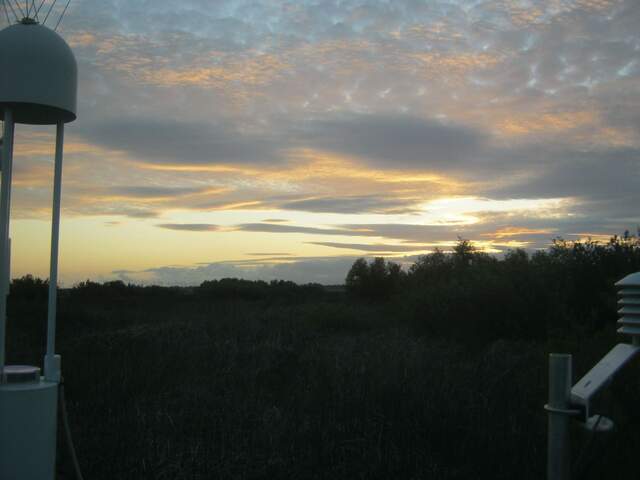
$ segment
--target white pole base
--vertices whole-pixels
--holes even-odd
[[[23,383],[7,383],[0,385],[0,479],[41,480],[55,480],[55,474],[58,383],[46,381],[42,376],[35,381]]]
[[[47,381],[52,382],[59,383],[61,379],[61,356],[56,354],[54,355],[45,355],[44,360],[44,376]]]

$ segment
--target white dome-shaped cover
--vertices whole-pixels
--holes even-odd
[[[61,121],[67,123],[76,119],[77,92],[77,66],[75,58],[69,46],[57,33],[47,27],[34,23],[19,23],[0,30],[0,118],[4,118],[4,107],[11,107],[15,123],[32,124],[55,124]]]

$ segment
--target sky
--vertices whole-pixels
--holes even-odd
[[[214,278],[285,279],[301,282],[341,283],[356,257],[382,256],[407,264],[437,247],[447,250],[461,237],[496,255],[516,247],[532,251],[549,245],[553,238],[602,240],[640,226],[640,4],[635,0],[308,0],[286,1],[264,0],[73,0],[58,31],[75,52],[79,68],[78,119],[66,127],[59,268],[61,283],[68,286],[84,279],[190,285]],[[50,127],[16,127],[12,216],[12,275],[48,276],[54,132]]]

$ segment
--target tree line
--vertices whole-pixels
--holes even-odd
[[[500,258],[480,251],[469,240],[461,239],[450,253],[437,249],[432,253],[421,256],[405,270],[397,263],[379,257],[368,262],[363,258],[356,260],[346,276],[346,289],[353,298],[368,301],[393,303],[398,317],[403,318],[418,332],[480,340],[507,337],[538,339],[554,334],[572,334],[589,333],[603,328],[616,320],[616,291],[614,283],[629,274],[640,270],[640,239],[626,231],[623,236],[614,236],[607,242],[554,240],[549,248],[530,253],[522,249],[510,250]]]
[[[59,291],[64,314],[66,303],[90,306],[135,305],[161,309],[186,303],[247,301],[274,304],[344,302],[351,309],[366,303],[387,309],[389,320],[409,327],[416,335],[430,335],[482,343],[498,338],[541,339],[559,335],[588,335],[614,323],[617,318],[615,282],[631,272],[640,271],[640,238],[627,232],[621,236],[614,236],[607,242],[554,240],[549,248],[531,253],[521,249],[511,250],[499,257],[482,252],[469,240],[461,239],[449,253],[441,250],[422,256],[406,268],[395,262],[379,257],[368,261],[362,257],[355,261],[346,275],[345,284],[346,295],[333,292],[318,284],[299,285],[293,282],[278,280],[267,282],[228,278],[206,281],[196,287],[168,287],[127,284],[119,280],[99,283],[88,280]],[[24,308],[43,310],[46,306],[48,282],[30,275],[12,281],[9,302],[10,312]]]

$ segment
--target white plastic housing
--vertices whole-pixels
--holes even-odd
[[[640,271],[627,276],[615,284],[621,289],[618,293],[619,298],[618,302],[620,318],[618,322],[621,326],[618,330],[619,333],[630,335],[634,339],[634,344],[638,344],[638,340],[640,340]]]
[[[41,480],[54,480],[55,476],[57,399],[58,393],[58,383],[49,382],[40,377],[36,382],[0,384],[0,479]]]
[[[62,38],[52,30],[39,24],[19,23],[8,27],[0,31],[0,119],[4,118],[4,107],[11,107],[15,123],[44,125],[56,124],[60,121],[66,123],[75,120],[77,103],[77,66],[75,58],[70,48]]]
[[[589,401],[621,368],[640,352],[639,346],[622,343],[617,345],[600,360],[571,390],[571,397],[573,402],[580,405],[588,407]]]

